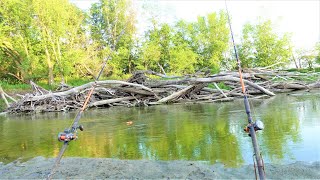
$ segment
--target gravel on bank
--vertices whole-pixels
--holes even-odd
[[[217,164],[211,165],[205,162],[197,161],[161,161],[139,160],[124,160],[101,158],[63,158],[58,169],[53,178],[66,179],[104,179],[108,178],[113,179],[255,179],[254,173],[252,165],[246,165],[239,168],[226,168],[221,164]],[[5,165],[0,163],[0,179],[44,179],[49,174],[55,159],[53,158],[36,157],[26,162],[22,162],[16,161]],[[284,165],[266,164],[265,168],[267,177],[269,179],[320,179],[320,162],[306,163],[308,162],[294,162],[296,163]]]

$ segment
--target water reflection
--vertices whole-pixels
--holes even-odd
[[[233,102],[213,104],[179,105],[159,106],[140,108],[113,108],[101,110],[91,110],[86,112],[81,120],[86,130],[79,134],[80,140],[71,143],[65,156],[96,157],[103,157],[125,159],[182,160],[196,160],[207,161],[211,163],[220,162],[228,166],[237,166],[252,163],[252,149],[251,140],[242,130],[247,122],[242,100]],[[270,99],[261,101],[252,101],[254,118],[262,120],[265,124],[265,130],[257,135],[266,162],[274,162],[283,163],[298,160],[308,161],[320,160],[319,152],[320,148],[313,138],[319,136],[319,120],[317,116],[320,111],[320,102],[313,96],[292,96],[280,95]],[[76,113],[71,113],[51,113],[32,115],[0,117],[0,137],[1,141],[0,148],[0,161],[9,162],[21,157],[25,159],[37,156],[53,157],[57,155],[62,144],[57,141],[57,132],[61,131],[70,124]],[[127,125],[126,121],[132,121],[133,125]],[[310,136],[310,132],[315,133]]]

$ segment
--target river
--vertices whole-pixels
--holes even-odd
[[[243,102],[241,99],[231,102],[203,104],[166,105],[146,107],[128,108],[114,108],[89,110],[85,112],[80,122],[86,130],[79,132],[79,140],[71,142],[64,157],[100,157],[122,159],[176,160],[187,160],[206,161],[212,164],[219,162],[229,167],[237,167],[248,164],[252,164],[253,151],[250,137],[242,130],[247,123]],[[320,161],[320,92],[292,95],[283,94],[264,100],[250,100],[254,120],[264,121],[265,129],[257,133],[258,142],[265,162],[269,163],[284,164],[299,161]],[[57,141],[57,134],[71,124],[76,112],[66,113],[48,113],[28,115],[12,115],[0,116],[0,162],[9,163],[19,158],[25,160],[38,156],[51,157],[57,156],[62,143]]]

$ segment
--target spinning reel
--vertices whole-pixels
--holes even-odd
[[[79,125],[79,126],[75,128],[73,127],[70,129],[65,129],[64,132],[60,132],[58,135],[58,141],[63,142],[68,142],[72,140],[76,140],[78,138],[77,133],[77,129],[80,129],[78,130],[83,131],[84,129],[82,125]]]
[[[253,126],[255,132],[256,131],[263,130],[264,129],[264,125],[262,121],[257,120],[257,121],[251,124],[248,124],[244,129],[244,130],[247,134],[248,132],[250,137],[250,132],[249,134],[250,130],[250,127]]]

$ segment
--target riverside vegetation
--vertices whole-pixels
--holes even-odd
[[[84,92],[93,80],[100,69],[102,64],[113,49],[112,57],[103,73],[109,80],[122,79],[151,72],[153,78],[160,74],[164,78],[176,76],[176,83],[164,81],[154,80],[155,85],[144,77],[137,82],[130,78],[128,82],[120,81],[114,81],[110,90],[110,81],[102,81],[92,101],[92,106],[127,105],[125,106],[146,105],[168,102],[179,102],[179,98],[200,101],[223,99],[229,99],[240,95],[235,84],[236,76],[229,70],[234,70],[236,66],[229,43],[229,31],[225,11],[209,13],[205,16],[199,16],[195,22],[188,22],[180,19],[174,23],[160,23],[156,15],[157,9],[146,5],[143,10],[150,18],[149,26],[141,36],[137,29],[137,11],[132,1],[126,0],[113,1],[105,0],[100,0],[92,5],[88,11],[83,11],[67,0],[28,0],[24,1],[14,0],[1,0],[0,5],[0,79],[5,91],[18,87],[22,89],[29,89],[34,88],[34,94],[20,95],[21,100],[8,111],[26,112],[31,111],[58,111],[78,108],[77,104],[82,102],[84,95],[78,95]],[[279,91],[286,89],[306,89],[317,87],[317,76],[315,65],[320,62],[320,45],[316,44],[313,49],[306,50],[300,49],[295,51],[290,39],[290,34],[279,35],[274,32],[271,20],[258,22],[244,25],[241,40],[238,46],[240,56],[244,70],[248,69],[247,79],[256,83],[249,91],[254,94],[261,92],[271,95],[272,90]],[[60,81],[62,85],[70,84],[74,86],[82,85],[78,92],[74,92],[62,97],[41,88],[36,83],[52,90],[59,86]],[[282,69],[293,63],[297,69],[306,68],[315,74],[307,74],[273,71],[261,71],[261,66],[271,70]],[[50,98],[55,98],[36,102],[27,100],[50,93]],[[13,102],[12,94],[1,93],[4,97]],[[108,103],[100,101],[110,99],[117,99],[116,102]],[[50,103],[44,107],[45,101],[57,104],[51,107]],[[74,79],[80,79],[80,83],[71,84]],[[5,101],[1,99],[0,106],[4,109]],[[35,108],[37,103],[42,106]],[[228,79],[216,80],[223,77]],[[59,93],[65,95],[65,91]]]

